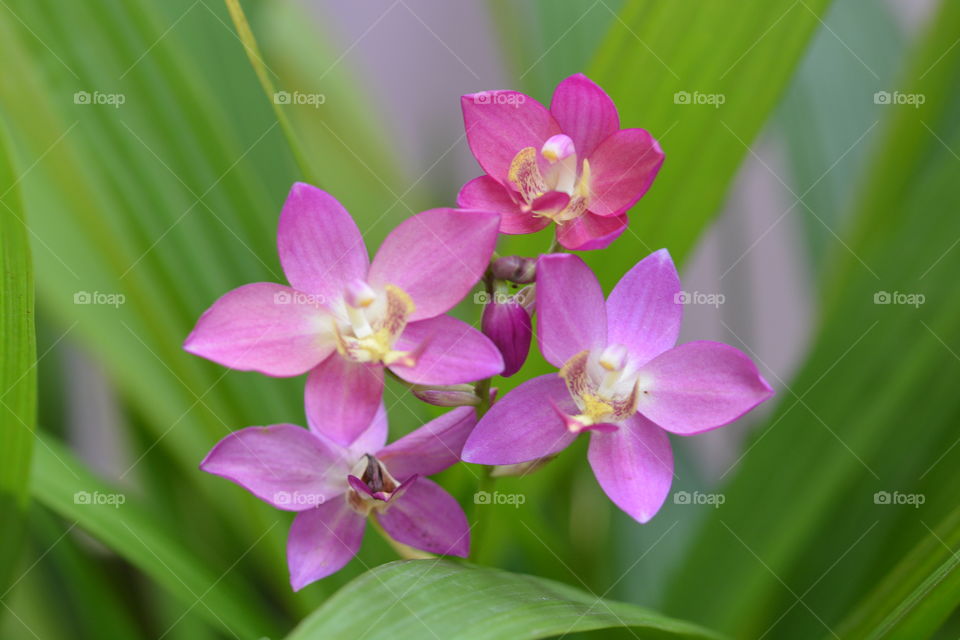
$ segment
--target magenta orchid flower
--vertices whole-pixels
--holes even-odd
[[[371,425],[350,446],[344,447],[325,436],[329,430],[312,423],[309,430],[290,424],[247,428],[230,434],[216,445],[201,464],[201,470],[229,479],[278,509],[298,512],[288,533],[287,554],[292,588],[298,590],[341,569],[359,551],[368,516],[373,517],[395,541],[431,553],[466,557],[469,550],[469,524],[458,502],[437,484],[425,477],[438,473],[459,461],[459,452],[477,417],[472,407],[458,407],[387,446],[387,420],[382,404]]]
[[[462,453],[465,461],[493,465],[509,465],[545,458],[566,448],[581,432],[591,431],[588,459],[600,485],[615,504],[638,521],[647,523],[660,508],[669,492],[673,474],[673,458],[667,432],[686,437],[728,424],[770,397],[773,392],[749,357],[731,346],[706,340],[676,346],[682,318],[680,279],[667,250],[660,250],[643,259],[621,279],[605,302],[599,282],[579,257],[564,254],[542,256],[537,264],[537,298],[538,342],[545,358],[560,369],[559,374],[549,374],[527,381],[493,405],[468,439]]]
[[[425,385],[450,385],[476,381],[500,373],[504,363],[494,343],[467,323],[445,315],[475,284],[488,266],[498,234],[499,215],[493,212],[434,209],[410,217],[389,233],[371,264],[362,235],[348,212],[328,193],[301,182],[293,185],[281,213],[278,230],[278,254],[290,287],[272,283],[247,284],[224,295],[205,312],[183,346],[188,351],[233,369],[258,371],[271,376],[295,376],[310,371],[306,387],[307,412],[318,423],[333,425],[327,435],[342,445],[349,445],[370,423],[381,401],[385,366],[407,382]]]
[[[611,97],[587,77],[578,73],[559,83],[554,93],[549,110],[528,96],[515,91],[491,91],[463,96],[461,100],[468,144],[486,174],[465,184],[457,197],[460,208],[496,211],[502,214],[500,231],[507,234],[533,233],[556,221],[559,244],[570,250],[602,249],[620,235],[628,224],[626,213],[648,190],[665,157],[656,140],[644,129],[620,129],[619,116]]]

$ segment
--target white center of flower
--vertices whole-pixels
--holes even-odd
[[[387,365],[398,363],[412,366],[415,356],[412,352],[395,350],[394,345],[406,326],[408,319],[415,307],[408,294],[394,285],[388,285],[379,291],[369,286],[366,282],[357,280],[351,283],[345,289],[341,303],[335,310],[335,334],[338,352],[353,362],[380,362]]]
[[[560,370],[560,375],[564,380],[573,399],[581,413],[572,417],[571,425],[583,427],[612,422],[620,422],[633,414],[637,409],[640,395],[645,392],[641,374],[636,363],[630,356],[625,346],[614,343],[600,350],[583,351],[572,357]]]
[[[525,147],[513,158],[508,174],[508,179],[516,189],[523,209],[536,215],[547,217],[561,224],[580,216],[587,208],[590,198],[590,183],[591,175],[589,162],[585,159],[580,163],[573,141],[569,136],[558,134],[549,138],[539,151],[533,147]]]

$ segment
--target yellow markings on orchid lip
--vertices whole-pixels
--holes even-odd
[[[386,285],[385,289],[387,301],[385,317],[382,328],[387,330],[390,337],[394,339],[400,335],[406,326],[408,317],[414,313],[416,307],[415,304],[408,294],[400,288],[393,285]]]
[[[537,163],[537,150],[533,147],[526,147],[516,154],[511,163],[508,174],[508,179],[517,189],[525,202],[530,203],[547,191],[547,186]]]
[[[589,418],[591,424],[595,424],[602,421],[602,419],[608,416],[614,412],[614,407],[609,403],[605,401],[601,398],[592,394],[586,394],[581,397],[583,405],[583,415]]]

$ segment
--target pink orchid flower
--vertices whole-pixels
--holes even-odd
[[[290,287],[272,283],[247,284],[227,293],[202,315],[183,347],[188,351],[233,369],[258,371],[271,376],[295,376],[310,371],[306,386],[307,413],[324,415],[329,437],[347,446],[371,423],[382,397],[385,366],[408,382],[426,385],[460,384],[490,377],[503,370],[503,360],[496,346],[478,330],[444,313],[460,301],[484,273],[496,244],[499,216],[492,212],[433,209],[410,217],[389,234],[371,264],[361,233],[347,211],[329,193],[301,182],[293,185],[281,213],[278,230],[279,257]]]
[[[599,86],[580,73],[561,81],[555,90],[549,110],[530,97],[515,91],[491,91],[463,96],[461,100],[468,144],[486,174],[465,184],[458,196],[459,207],[496,211],[502,214],[500,231],[507,234],[533,233],[556,221],[559,244],[570,250],[603,249],[622,233],[628,224],[626,213],[648,190],[665,157],[657,142],[644,129],[620,129],[619,116],[613,101]]]
[[[567,447],[581,432],[590,431],[589,462],[601,487],[616,505],[638,521],[647,522],[656,514],[667,496],[673,476],[673,456],[667,432],[686,437],[728,424],[770,397],[773,392],[749,357],[731,346],[702,340],[676,346],[682,318],[680,279],[667,250],[660,250],[643,259],[622,278],[605,301],[599,282],[579,257],[564,254],[542,256],[538,263],[536,283],[539,346],[545,358],[560,369],[559,374],[549,374],[527,381],[493,405],[468,439],[462,454],[464,461],[494,465],[510,465],[548,457]]]
[[[348,448],[324,436],[330,430],[311,422],[309,430],[290,424],[247,428],[230,434],[215,446],[201,464],[201,470],[229,479],[278,509],[298,512],[288,533],[287,552],[291,583],[295,591],[342,568],[359,551],[368,516],[375,517],[384,530],[396,541],[427,552],[467,557],[469,549],[469,524],[458,502],[436,483],[424,477],[438,473],[456,463],[465,438],[477,422],[474,408],[460,406],[385,447],[388,423],[382,404],[371,424]]]

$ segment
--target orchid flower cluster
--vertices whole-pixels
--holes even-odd
[[[465,557],[470,548],[468,520],[457,501],[429,477],[461,461],[528,470],[558,454],[581,434],[589,432],[589,462],[602,489],[617,506],[642,524],[653,517],[666,499],[674,472],[668,433],[686,437],[730,423],[773,394],[751,360],[735,348],[715,342],[677,344],[683,308],[678,274],[666,249],[650,254],[624,275],[607,298],[589,267],[574,254],[553,252],[533,258],[494,255],[498,234],[531,234],[554,224],[554,248],[583,251],[605,248],[628,227],[627,211],[648,191],[664,159],[658,143],[643,129],[620,129],[618,113],[607,93],[583,75],[571,76],[558,85],[549,109],[515,91],[491,91],[462,97],[468,144],[485,174],[464,184],[454,208],[431,209],[410,217],[390,232],[371,262],[359,228],[339,201],[321,189],[299,182],[292,187],[278,220],[278,252],[289,286],[255,282],[226,293],[204,313],[185,343],[185,350],[230,368],[278,377],[305,375],[306,428],[288,423],[242,429],[221,440],[201,463],[201,470],[229,479],[278,509],[296,512],[286,545],[292,587],[297,590],[342,568],[358,552],[368,520],[398,548]],[[390,444],[383,395],[386,374],[406,384],[419,400],[453,409]],[[523,368],[534,333],[542,356],[559,371],[530,379],[495,401],[491,383],[495,376],[511,377]],[[481,281],[488,295],[478,328],[446,314]]]

